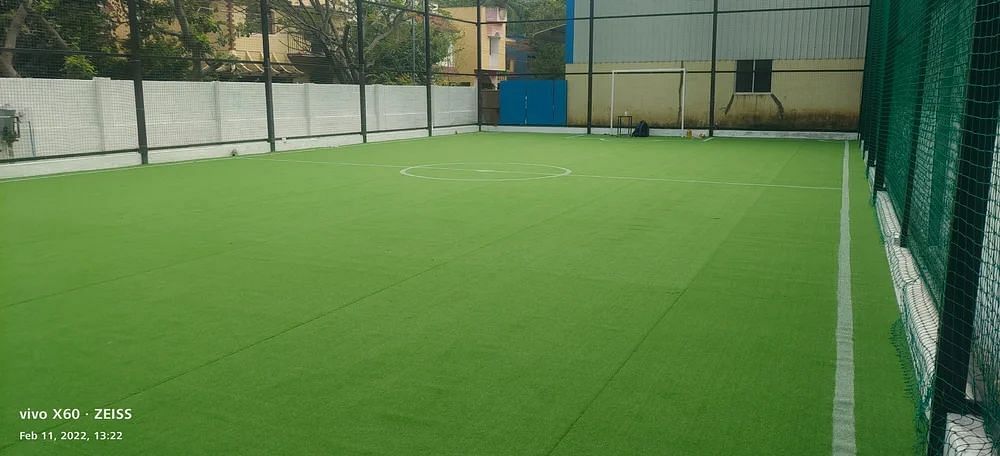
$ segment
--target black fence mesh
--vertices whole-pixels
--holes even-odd
[[[928,298],[922,301],[907,293],[899,293],[918,385],[918,430],[927,432],[920,453],[996,454],[992,444],[1000,437],[1000,367],[1000,341],[997,337],[1000,283],[998,246],[1000,242],[1000,194],[997,190],[998,120],[1000,111],[1000,4],[997,0],[881,0],[872,2],[861,127],[874,189],[884,190],[898,224],[898,242],[911,257]]]
[[[860,87],[867,5],[848,2],[735,1],[673,3],[593,1],[585,0],[315,0],[112,0],[101,2],[10,0],[0,4],[0,116],[6,126],[0,161],[151,149],[154,160],[259,150],[264,142],[277,149],[316,143],[301,140],[411,129],[428,129],[487,124],[597,128],[599,133],[623,115],[666,129],[854,130],[860,103],[850,95]],[[680,72],[628,73],[641,69],[668,69]],[[775,21],[798,24],[793,27],[766,27]]]

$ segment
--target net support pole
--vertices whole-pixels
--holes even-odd
[[[424,27],[424,37],[425,57],[424,62],[425,66],[426,86],[426,108],[428,136],[433,136],[434,119],[433,118],[432,91],[433,93],[432,79],[431,42],[430,1],[424,0],[424,15],[423,19]]]
[[[143,81],[143,66],[141,56],[141,48],[142,38],[140,31],[138,17],[138,9],[136,0],[128,0],[127,5],[130,37],[129,41],[130,53],[129,62],[132,70],[135,108],[136,114],[136,130],[138,151],[142,164],[149,164],[148,156],[149,152],[146,119],[145,115]]]
[[[589,4],[588,31],[589,36],[588,55],[588,70],[587,75],[588,79],[587,110],[587,135],[592,134],[593,124],[593,92],[594,60],[594,50],[595,4],[596,0],[590,0]]]
[[[874,40],[870,38],[875,31],[875,23],[870,13],[867,28],[867,37],[869,37],[866,43],[864,69],[862,79],[861,101],[859,109],[859,115],[858,130],[862,157],[865,154],[866,142],[869,139],[867,126],[869,114],[869,103],[868,98],[870,95],[871,72],[870,70],[873,66],[873,56]]]
[[[885,189],[885,168],[887,161],[888,149],[887,145],[892,116],[893,102],[892,90],[896,72],[893,55],[891,48],[898,35],[898,20],[893,20],[890,14],[888,21],[888,25],[885,45],[886,53],[884,57],[884,66],[881,103],[882,107],[880,116],[883,120],[880,125],[875,156],[875,165],[872,198],[877,198],[877,192]],[[890,12],[898,5],[899,0],[887,0]]]
[[[717,52],[718,18],[718,0],[713,0],[712,35],[711,67],[710,76],[710,89],[709,112],[709,129],[708,136],[713,138],[716,124],[716,96],[717,74]]]
[[[366,72],[365,41],[365,13],[364,0],[355,0],[357,28],[356,32],[357,36],[357,55],[358,65],[357,76],[359,89],[360,119],[360,131],[362,138],[362,143],[368,143],[366,87],[366,81],[367,77]]]
[[[476,0],[476,35],[477,33],[476,44],[477,63],[476,70],[476,81],[475,81],[477,93],[476,107],[477,111],[477,123],[478,131],[482,132],[482,49],[482,0]]]
[[[939,456],[944,453],[949,413],[965,414],[969,408],[966,398],[980,277],[986,218],[990,194],[993,160],[997,143],[998,113],[1000,106],[1000,44],[996,39],[996,30],[1000,29],[1000,3],[996,0],[977,0],[965,110],[962,120],[962,141],[959,151],[954,212],[950,232],[950,243],[943,303],[941,311],[928,442],[928,456]]]
[[[928,50],[930,43],[930,33],[926,32],[931,28],[927,22],[929,5],[922,10],[919,29],[922,33],[920,58],[917,70],[917,82],[915,92],[915,104],[912,112],[911,133],[902,215],[900,223],[899,245],[906,248],[909,241],[910,223],[912,212],[914,185],[914,179],[918,157],[918,148],[920,136],[920,128],[923,109],[923,101],[927,67]],[[933,4],[933,0],[929,3]]]
[[[266,110],[267,135],[270,151],[276,152],[274,110],[273,91],[272,68],[269,37],[270,27],[270,11],[269,0],[260,0],[261,25],[262,29],[262,45]]]
[[[869,41],[873,43],[872,50],[873,63],[872,74],[879,77],[873,77],[869,84],[870,89],[867,114],[868,120],[866,146],[867,157],[866,164],[866,175],[876,164],[876,157],[879,144],[879,133],[882,122],[881,114],[883,93],[882,92],[882,81],[885,77],[886,70],[884,61],[887,47],[885,40],[885,17],[883,4],[888,0],[872,5],[869,18],[870,29],[873,33],[869,33]]]

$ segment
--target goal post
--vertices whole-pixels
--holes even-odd
[[[611,75],[610,117],[610,131],[613,131],[615,126],[615,108],[616,86],[616,79],[619,74],[655,74],[659,73],[676,74],[680,74],[681,78],[680,121],[680,129],[683,133],[685,125],[684,123],[687,86],[686,82],[687,72],[687,68],[658,68],[654,69],[642,69],[612,70]]]

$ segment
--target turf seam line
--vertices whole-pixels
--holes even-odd
[[[98,286],[133,277],[178,266],[199,261],[213,257],[230,253],[251,247],[249,245],[243,247],[210,253],[164,265],[161,265],[146,269],[85,284],[75,287],[44,295],[37,296],[0,306],[0,311],[4,311],[11,308],[39,300],[50,298],[96,286]]]
[[[842,205],[840,213],[840,235],[838,251],[837,324],[836,337],[837,354],[833,411],[833,429],[832,452],[833,456],[852,456],[856,454],[856,442],[854,390],[854,342],[851,271],[850,194],[849,184],[850,168],[849,141],[844,141],[843,170]]]
[[[35,301],[50,298],[77,291],[118,281],[145,274],[191,263],[218,256],[237,252],[248,249],[262,243],[266,243],[284,234],[280,234],[263,239],[249,240],[246,245],[182,260],[170,264],[155,266],[150,268],[89,283],[68,289],[44,295],[31,297],[20,301],[0,305],[0,312],[6,311],[7,309]],[[348,187],[355,184],[344,184],[327,187],[320,190],[327,190]],[[157,220],[158,216],[147,220],[139,220],[130,225],[136,225]],[[204,213],[215,209],[205,209],[197,211],[190,212],[187,214]],[[45,240],[31,241],[29,243],[41,242]],[[275,200],[282,198],[283,194],[276,197]],[[258,203],[262,200],[257,200],[254,204]],[[84,230],[83,234],[89,232]],[[82,233],[73,233],[77,235]]]
[[[663,320],[669,312],[675,308],[690,288],[690,284],[705,268],[724,243],[726,239],[728,239],[739,224],[737,221],[730,229],[725,238],[716,245],[715,252],[707,258],[692,277],[687,286],[678,294],[674,300],[645,334],[614,373],[607,380],[560,437],[553,447],[545,455],[550,456],[558,447],[565,438],[605,390],[647,339],[652,332]],[[754,201],[760,200],[760,194],[758,194]],[[747,205],[748,211],[753,204]],[[747,216],[745,211],[743,217]]]
[[[107,403],[103,406],[108,407],[149,391],[181,377],[211,365],[285,334],[296,329],[347,308],[359,302],[424,274],[447,264],[450,261],[444,261],[364,295],[357,298],[343,305],[318,314],[306,320],[294,324],[270,335],[188,369],[170,376],[144,388]],[[42,430],[45,431],[51,430],[74,421],[65,420]],[[0,449],[9,448],[23,441],[15,441],[7,445],[0,447]]]
[[[626,187],[621,187],[579,204],[565,209],[544,219],[526,226],[504,235],[475,248],[457,255],[416,273],[333,309],[291,326],[276,333],[182,372],[175,374],[147,387],[105,404],[105,408],[142,394],[195,371],[204,368],[303,326],[347,308],[357,303],[451,263],[456,260],[477,252],[525,231],[541,225],[570,212],[591,204]],[[46,431],[52,430],[72,422],[73,421],[62,421],[41,430]],[[1,451],[26,441],[14,441],[6,445],[0,446]]]
[[[635,345],[626,357],[615,370],[607,379],[598,391],[594,394],[581,411],[560,436],[553,446],[546,452],[546,456],[550,456],[554,452],[591,407],[628,363],[654,330],[675,307],[689,288],[685,288],[666,308]]]

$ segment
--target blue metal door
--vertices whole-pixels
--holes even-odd
[[[508,80],[500,83],[499,88],[500,114],[500,124],[505,125],[558,126],[566,126],[567,84],[565,80]]]

